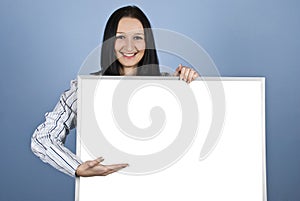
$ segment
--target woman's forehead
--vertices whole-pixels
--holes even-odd
[[[132,32],[137,33],[144,33],[143,26],[141,22],[138,19],[134,18],[126,17],[121,18],[121,19],[118,24],[117,33],[128,33]]]

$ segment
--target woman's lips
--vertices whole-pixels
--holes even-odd
[[[126,58],[133,58],[137,53],[138,52],[134,53],[122,53],[124,52],[120,53]]]

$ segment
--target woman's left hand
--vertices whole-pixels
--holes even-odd
[[[196,71],[189,67],[183,66],[180,64],[178,68],[176,70],[174,74],[174,76],[179,76],[181,81],[182,80],[183,80],[187,82],[188,83],[192,82],[192,81],[198,77],[199,77],[199,75]]]

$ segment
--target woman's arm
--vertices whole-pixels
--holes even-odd
[[[77,156],[64,146],[65,139],[70,130],[76,127],[77,105],[77,81],[72,81],[70,89],[62,94],[59,101],[53,111],[45,115],[46,119],[45,122],[38,126],[32,137],[31,146],[32,151],[43,161],[50,164],[57,169],[71,176],[82,176],[86,177],[93,176],[105,176],[128,166],[128,164],[122,164],[102,165],[101,162],[105,159],[99,158],[94,160],[82,162]]]
[[[75,172],[77,168],[82,162],[79,158],[68,149],[64,145],[65,140],[68,133],[72,129],[76,126],[77,102],[77,81],[72,81],[70,89],[62,94],[59,101],[52,112],[46,113],[45,118],[45,122],[38,126],[33,135],[31,141],[31,148],[34,154],[38,156],[44,162],[48,163],[57,169],[71,176],[75,176]]]

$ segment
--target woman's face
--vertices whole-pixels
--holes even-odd
[[[144,30],[142,25],[140,21],[136,18],[124,17],[119,22],[116,35],[115,46],[115,53],[118,60],[124,68],[135,68],[143,57],[145,52],[145,45],[146,47],[145,41]]]

